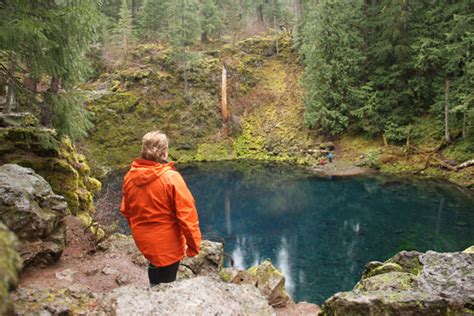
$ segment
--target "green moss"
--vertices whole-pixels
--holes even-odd
[[[380,274],[361,280],[354,288],[363,291],[367,291],[392,290],[397,290],[401,291],[410,289],[415,279],[414,275],[410,273],[398,272],[389,272]]]
[[[222,281],[226,282],[230,282],[230,278],[231,276],[229,272],[228,272],[224,269],[223,268],[220,272],[220,276],[222,280]]]
[[[404,271],[402,267],[399,265],[395,263],[387,262],[389,263],[386,263],[381,266],[375,268],[367,273],[364,277],[365,278],[369,278],[373,276],[390,272],[402,272]]]

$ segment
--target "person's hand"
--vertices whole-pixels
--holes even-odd
[[[186,246],[186,256],[190,258],[191,258],[199,254],[199,252],[192,251],[189,247]]]

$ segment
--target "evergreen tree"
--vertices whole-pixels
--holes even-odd
[[[304,43],[302,47],[302,52],[304,57],[305,69],[304,85],[306,90],[305,103],[305,123],[310,127],[315,127],[324,132],[332,134],[338,134],[342,132],[348,127],[350,120],[350,112],[360,104],[359,96],[362,68],[364,58],[361,51],[363,39],[358,26],[361,20],[361,1],[345,1],[323,0],[317,4],[309,15],[306,23],[303,29]]]
[[[129,51],[133,41],[132,11],[130,9],[128,5],[127,0],[122,0],[121,7],[119,13],[119,19],[114,29],[114,40],[116,44],[121,52],[121,60],[126,63],[129,55]]]
[[[171,6],[173,1],[169,0],[163,0],[159,1],[155,0],[145,0],[144,4],[140,11],[138,16],[139,22],[139,32],[142,38],[149,40],[158,39],[163,39],[167,38],[167,33],[169,29],[170,15]]]
[[[223,17],[222,13],[219,9],[215,0],[205,0],[202,4],[200,12],[201,12],[201,31],[202,29],[201,38],[201,42],[207,42],[209,37],[215,37],[222,31],[223,23]]]
[[[189,50],[189,46],[195,43],[201,33],[200,25],[199,4],[197,0],[181,0],[177,1],[174,1],[170,7],[170,19],[168,35],[170,42],[174,48],[174,53],[172,58],[183,75],[185,96],[189,101],[189,89],[188,72],[196,58],[196,53],[194,53]]]
[[[90,68],[85,55],[91,44],[97,39],[98,16],[97,3],[93,0],[70,2],[49,0],[45,1],[29,1],[14,0],[2,3],[0,13],[0,60],[1,68],[0,75],[15,83],[16,90],[23,93],[37,93],[29,85],[18,80],[17,73],[26,74],[32,78],[50,78],[50,86],[44,97],[46,101],[41,104],[42,122],[46,125],[56,127],[59,134],[66,133],[74,138],[83,136],[90,125],[83,107],[83,103],[76,98],[69,98],[73,93],[75,85],[86,77]],[[61,116],[62,109],[70,114],[65,116]]]

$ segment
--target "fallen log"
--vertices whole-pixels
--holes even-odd
[[[466,161],[454,167],[458,171],[463,169],[474,165],[474,159],[472,159],[467,161]]]

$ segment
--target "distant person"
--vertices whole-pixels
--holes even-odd
[[[194,199],[180,174],[176,171],[172,162],[167,163],[168,153],[168,141],[166,135],[158,131],[152,131],[143,136],[142,143],[141,157],[133,160],[130,171],[125,175],[123,187],[122,200],[120,211],[129,223],[134,241],[138,248],[149,261],[148,274],[151,286],[161,283],[167,283],[175,281],[180,261],[184,256],[192,257],[197,255],[200,250],[201,236],[198,217]]]
[[[328,155],[328,159],[331,164],[334,157],[332,152],[329,152]]]

